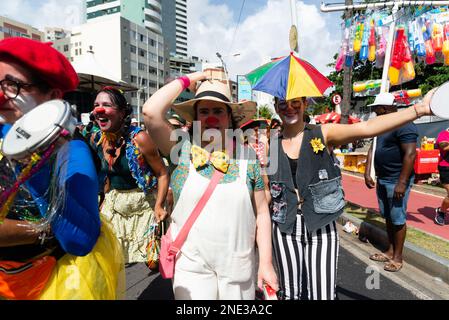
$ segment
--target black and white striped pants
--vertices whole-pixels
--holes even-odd
[[[304,218],[298,209],[297,222],[292,234],[281,233],[276,223],[272,223],[273,239],[273,246],[276,263],[278,269],[280,286],[285,300],[297,300],[301,299],[316,300],[333,300],[335,297],[339,244],[339,238],[335,221],[312,233],[308,232],[304,223]]]

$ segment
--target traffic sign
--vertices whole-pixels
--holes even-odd
[[[342,101],[342,97],[338,94],[336,94],[332,96],[332,103],[336,105],[340,104]]]

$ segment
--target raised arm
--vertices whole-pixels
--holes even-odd
[[[337,124],[327,124],[322,126],[322,131],[326,146],[327,145],[337,146],[346,144],[355,140],[373,137],[397,128],[424,115],[431,115],[429,104],[435,89],[427,93],[422,102],[418,103],[413,106],[397,112],[376,117],[367,121],[349,125]]]
[[[169,83],[160,89],[154,94],[150,98],[143,106],[143,113],[145,125],[152,139],[164,156],[168,156],[172,148],[178,141],[171,141],[170,138],[173,129],[166,120],[166,114],[173,102],[183,91],[183,85],[181,81],[176,80]],[[202,72],[198,72],[187,75],[191,84],[190,88],[193,89],[196,85],[197,81],[200,81],[206,79],[206,74]]]

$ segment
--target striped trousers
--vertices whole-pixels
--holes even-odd
[[[297,222],[292,234],[282,233],[275,222],[272,223],[273,247],[276,264],[278,271],[280,287],[283,293],[283,298],[287,300],[334,300],[336,296],[336,282],[338,258],[339,246],[339,238],[336,227],[335,221],[312,233],[307,231],[302,213],[298,209]]]

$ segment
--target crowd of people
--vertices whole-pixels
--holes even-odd
[[[124,268],[130,264],[146,261],[146,249],[149,244],[148,232],[154,224],[169,221],[169,234],[174,241],[194,214],[198,214],[177,254],[172,283],[175,298],[186,300],[253,300],[257,289],[266,285],[277,291],[280,299],[335,300],[339,246],[339,237],[335,223],[345,206],[340,170],[333,155],[333,148],[358,140],[378,136],[374,160],[377,176],[377,193],[382,214],[385,218],[391,246],[386,252],[373,254],[370,259],[385,262],[385,271],[401,270],[407,197],[413,180],[413,163],[417,134],[412,121],[431,112],[429,106],[432,91],[419,103],[400,111],[396,110],[389,94],[378,97],[373,107],[378,116],[368,121],[349,125],[337,124],[311,125],[305,116],[307,101],[305,97],[286,100],[275,97],[275,108],[280,120],[254,120],[257,107],[255,101],[233,102],[228,84],[206,71],[192,73],[171,81],[150,97],[143,107],[144,130],[132,117],[132,110],[123,92],[113,87],[105,87],[97,92],[89,126],[59,136],[43,149],[33,150],[32,156],[16,159],[0,156],[1,183],[0,246],[0,299],[122,299],[124,292]],[[0,40],[0,70],[2,138],[6,137],[11,126],[44,102],[62,99],[65,92],[77,89],[78,78],[70,63],[49,45],[22,38]],[[193,99],[177,104],[172,103],[186,88],[195,94]],[[439,145],[446,153],[449,145],[448,132],[439,136]],[[449,198],[445,198],[437,213],[440,220],[449,206]],[[449,195],[449,181],[444,174],[441,179]],[[374,187],[374,181],[366,175],[367,187]],[[30,266],[27,272],[12,272],[24,266]],[[440,162],[442,172],[449,167],[449,162]],[[68,278],[76,283],[67,287]]]

